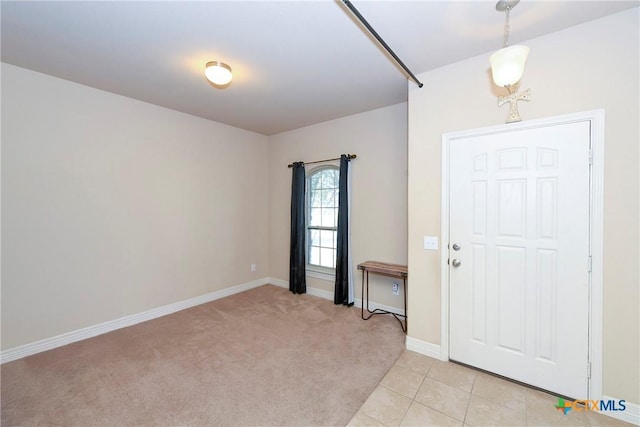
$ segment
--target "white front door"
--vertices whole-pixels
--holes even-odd
[[[508,125],[495,132],[451,140],[449,147],[449,231],[450,359],[474,366],[566,396],[580,398],[588,397],[590,209],[590,122],[579,121],[510,131]]]

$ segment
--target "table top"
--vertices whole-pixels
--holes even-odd
[[[397,277],[407,277],[408,272],[406,265],[393,264],[375,261],[366,261],[358,265],[357,268],[364,271]]]

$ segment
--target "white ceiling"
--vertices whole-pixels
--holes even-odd
[[[407,78],[383,50],[362,28],[341,1],[238,1],[162,1],[158,2],[82,1],[1,1],[1,33],[2,61],[143,101],[268,135],[407,101]],[[352,0],[353,4],[413,72],[417,74],[467,58],[499,49],[502,43],[504,13],[495,12],[495,1],[376,1]],[[512,44],[637,6],[639,1],[545,1],[524,0],[511,12],[511,40]],[[204,63],[221,59],[233,68],[234,80],[226,89],[215,89],[203,77]]]

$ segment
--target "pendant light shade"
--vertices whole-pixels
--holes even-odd
[[[496,85],[503,87],[515,85],[522,77],[526,61],[530,50],[527,46],[516,45],[503,48],[494,53],[490,58],[490,62],[492,71],[493,79]]]
[[[496,85],[507,89],[508,95],[498,97],[498,108],[506,103],[510,104],[510,111],[506,123],[510,123],[517,122],[521,120],[518,110],[518,101],[530,101],[531,92],[529,88],[518,94],[519,82],[523,74],[526,61],[530,50],[528,47],[521,45],[510,46],[509,41],[510,25],[509,23],[510,11],[518,4],[519,0],[499,0],[496,6],[496,10],[500,12],[505,12],[506,17],[503,48],[499,50],[489,57],[490,61],[493,80]]]
[[[232,72],[231,67],[224,63],[219,61],[211,61],[206,64],[205,71],[205,75],[208,80],[215,85],[222,86],[226,85],[231,82],[232,78]]]

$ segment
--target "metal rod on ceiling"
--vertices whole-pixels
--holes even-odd
[[[336,158],[321,160],[309,162],[302,162],[306,165],[309,164],[313,164],[326,162],[331,161],[340,160],[340,156],[339,158]],[[355,154],[347,154],[347,156],[349,160],[354,159],[358,156]],[[288,168],[292,168],[294,164],[290,164],[289,163]]]
[[[376,39],[386,50],[394,59],[399,66],[414,80],[420,89],[424,86],[395,53],[386,43],[367,21],[353,5],[350,0],[342,0],[343,2],[360,22],[363,26],[364,25],[371,35],[375,37]]]

